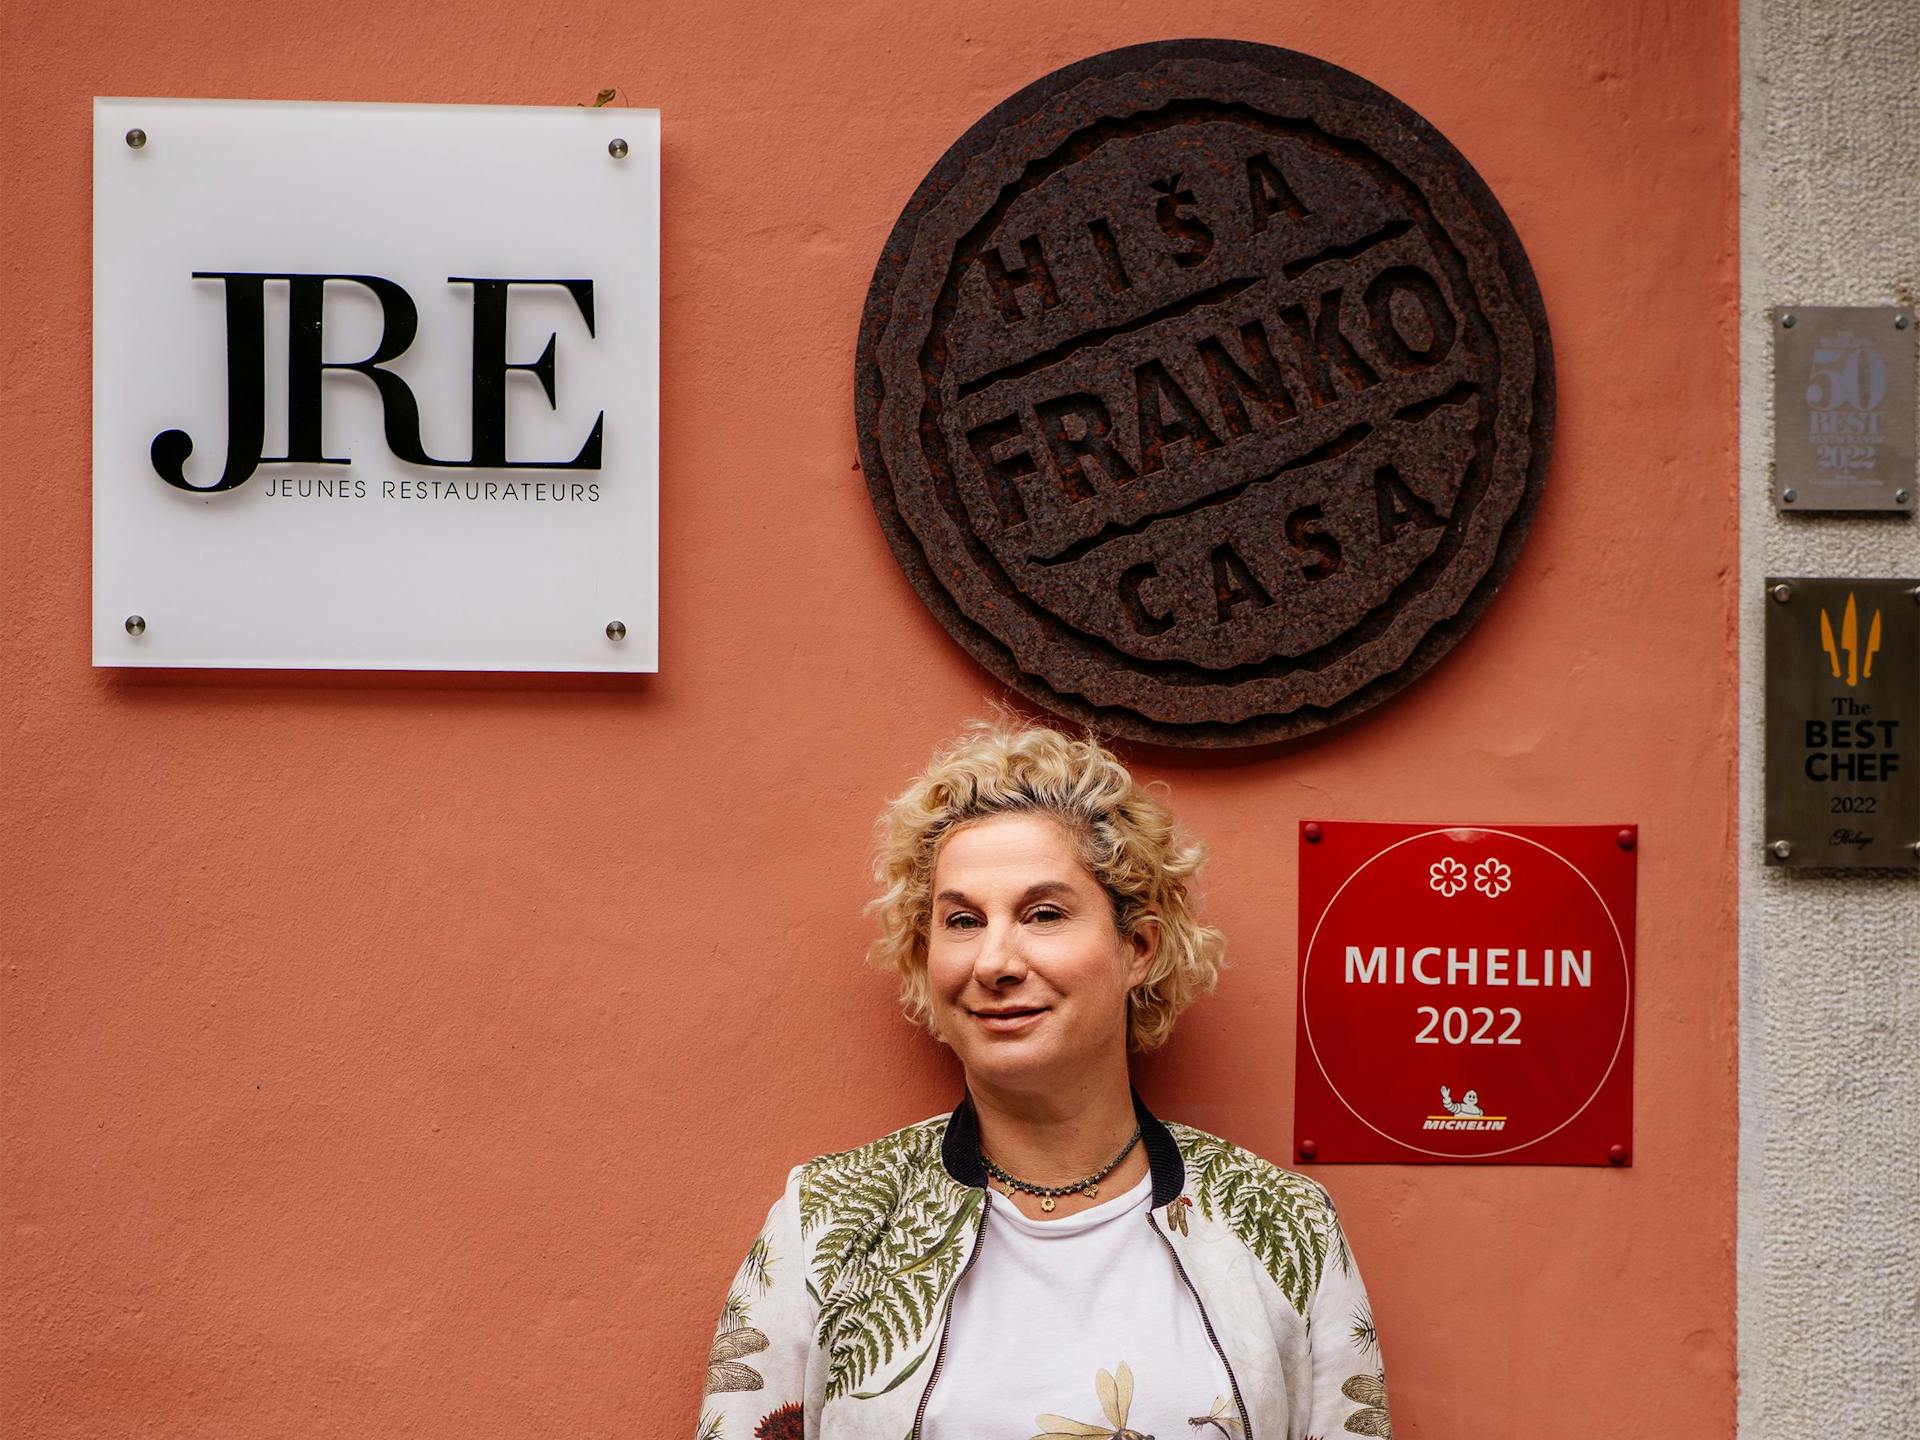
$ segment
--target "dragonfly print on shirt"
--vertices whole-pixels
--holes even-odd
[[[1208,1414],[1189,1417],[1188,1424],[1198,1433],[1210,1436],[1215,1431],[1225,1440],[1244,1440],[1244,1428],[1240,1418],[1225,1395],[1217,1395]]]
[[[1038,1415],[1035,1422],[1041,1429],[1031,1440],[1156,1440],[1128,1426],[1134,1391],[1134,1379],[1129,1365],[1123,1360],[1112,1373],[1102,1369],[1097,1372],[1095,1386],[1107,1423],[1103,1425],[1080,1421],[1050,1413]]]

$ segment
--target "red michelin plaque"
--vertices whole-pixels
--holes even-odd
[[[1475,1163],[1624,1165],[1631,1160],[1636,827],[1615,825],[1452,826],[1322,821],[1301,823],[1295,1145],[1297,1158],[1319,1162]]]

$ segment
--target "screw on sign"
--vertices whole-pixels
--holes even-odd
[[[1322,1161],[1363,1161],[1621,1165],[1631,1156],[1632,1012],[1636,831],[1614,825],[1482,827],[1320,822],[1320,840],[1300,845],[1299,1031],[1296,1058],[1296,1154]]]
[[[1294,737],[1349,718],[1409,684],[1466,633],[1512,567],[1542,490],[1552,429],[1552,362],[1544,311],[1520,242],[1485,184],[1435,128],[1392,96],[1345,70],[1294,52],[1241,42],[1177,40],[1108,52],[1044,77],[988,114],[943,156],[905,208],[878,264],[862,325],[856,377],[862,463],[880,521],[912,585],[951,634],[997,677],[1045,707],[1129,737],[1182,745],[1235,746]]]

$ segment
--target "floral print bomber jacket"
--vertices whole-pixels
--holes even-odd
[[[953,1291],[973,1261],[989,1205],[1009,1202],[987,1190],[972,1102],[964,1098],[955,1112],[903,1128],[864,1146],[797,1165],[733,1281],[710,1352],[698,1440],[918,1440],[928,1395],[939,1380]],[[1326,1440],[1345,1435],[1391,1437],[1386,1390],[1370,1305],[1329,1195],[1320,1185],[1202,1131],[1157,1120],[1134,1095],[1152,1176],[1152,1208],[1147,1212],[1225,1365],[1233,1391],[1213,1423],[1227,1440]]]

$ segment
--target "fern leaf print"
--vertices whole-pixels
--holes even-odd
[[[859,1148],[811,1161],[803,1173],[800,1198],[803,1234],[817,1237],[810,1283],[821,1297],[818,1337],[829,1356],[825,1398],[852,1394],[890,1366],[919,1362],[905,1350],[934,1325],[966,1256],[968,1237],[977,1229],[983,1198],[972,1191],[956,1206],[938,1154],[946,1125],[944,1118],[913,1125]],[[870,1388],[883,1392],[901,1377],[891,1375]]]

